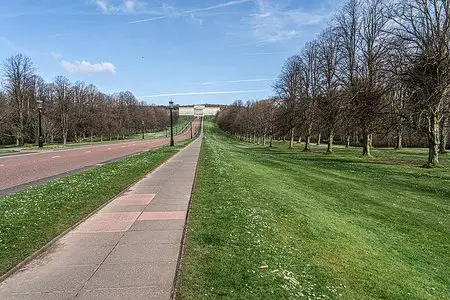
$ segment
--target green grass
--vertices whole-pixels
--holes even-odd
[[[387,149],[373,150],[373,158],[362,158],[360,149],[337,147],[335,154],[327,155],[325,146],[314,146],[310,153],[301,153],[302,145],[293,150],[287,149],[288,144],[278,143],[272,148],[240,143],[219,132],[212,123],[205,123],[206,130],[190,212],[185,253],[177,289],[177,299],[394,299],[448,299],[450,286],[449,239],[450,157],[441,157],[442,167],[433,169],[421,168],[427,156],[426,149],[407,149],[398,151]]]
[[[15,150],[5,149],[0,149],[0,155],[3,154],[7,154],[19,152]]]
[[[22,192],[0,197],[0,275],[40,248],[52,239],[119,193],[125,188],[158,166],[176,153],[178,149],[191,141],[178,143],[175,148],[164,147],[149,152],[145,152],[104,165],[34,187],[28,189]]]
[[[193,121],[195,117],[189,116],[179,116],[179,117],[176,123],[174,123],[174,135],[181,133],[181,130],[185,129],[187,125]],[[164,129],[163,131],[155,132],[145,133],[145,139],[150,139],[157,138],[166,137],[166,132]],[[131,136],[130,135],[130,139],[142,139],[142,133],[137,133]],[[170,136],[170,127],[169,125],[167,132],[168,136]]]

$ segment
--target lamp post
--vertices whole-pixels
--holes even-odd
[[[173,129],[173,117],[172,113],[174,106],[174,104],[172,100],[169,101],[170,118],[171,133],[170,142],[170,146],[174,146]]]
[[[38,116],[38,148],[43,148],[42,127],[42,113],[43,101],[41,100],[37,100]]]
[[[145,124],[143,120],[142,123],[142,138],[144,141],[145,137],[144,124]]]

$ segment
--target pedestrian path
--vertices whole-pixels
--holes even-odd
[[[19,270],[0,284],[0,299],[31,299],[35,300],[70,299],[171,299],[188,207],[201,145],[202,136],[121,195],[63,237],[42,254]]]

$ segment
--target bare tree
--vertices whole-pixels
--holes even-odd
[[[281,127],[284,133],[289,132],[290,134],[290,148],[293,148],[294,134],[295,136],[294,128],[298,125],[299,119],[299,100],[301,92],[302,76],[303,76],[301,72],[303,63],[301,56],[293,56],[288,58],[283,67],[280,75],[274,86],[274,88],[277,93],[280,100],[280,108],[278,116],[278,123],[283,125]]]
[[[428,161],[429,166],[439,164],[440,124],[445,121],[445,110],[449,101],[450,73],[450,0],[401,0],[393,20],[396,24],[393,34],[404,41],[403,54],[407,61],[407,70],[404,74],[404,80],[408,87],[413,91],[409,100],[413,102],[416,109],[419,124],[423,124],[426,130],[429,150]]]
[[[322,33],[319,40],[319,54],[320,70],[319,68],[322,93],[322,97],[319,98],[318,105],[318,110],[322,121],[326,124],[324,126],[328,136],[328,141],[327,152],[332,152],[335,132],[337,127],[342,110],[342,94],[339,90],[339,84],[337,74],[337,70],[339,59],[338,46],[338,40],[333,28],[329,28]]]
[[[11,112],[13,115],[13,126],[17,145],[24,145],[25,127],[28,110],[29,112],[29,107],[26,102],[29,101],[29,94],[28,94],[34,73],[34,68],[31,59],[21,54],[18,54],[7,59],[3,66],[4,74],[4,87],[9,98],[12,103],[11,108],[12,108]]]
[[[63,144],[67,143],[69,129],[71,124],[70,125],[71,109],[72,104],[71,102],[70,87],[70,83],[67,78],[62,76],[57,76],[54,82],[54,87],[55,97],[59,114],[60,127],[62,136]]]

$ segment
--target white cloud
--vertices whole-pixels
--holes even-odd
[[[116,74],[116,67],[112,63],[108,62],[102,62],[93,64],[87,61],[80,61],[70,62],[66,60],[61,60],[60,63],[66,72],[73,73],[87,74],[102,73],[107,73]]]
[[[234,94],[254,93],[269,92],[271,91],[269,90],[231,90],[229,91],[214,91],[202,92],[204,91],[198,92],[193,92],[173,93],[158,94],[152,95],[142,96],[142,98],[152,98],[167,97],[188,96],[210,95]]]

